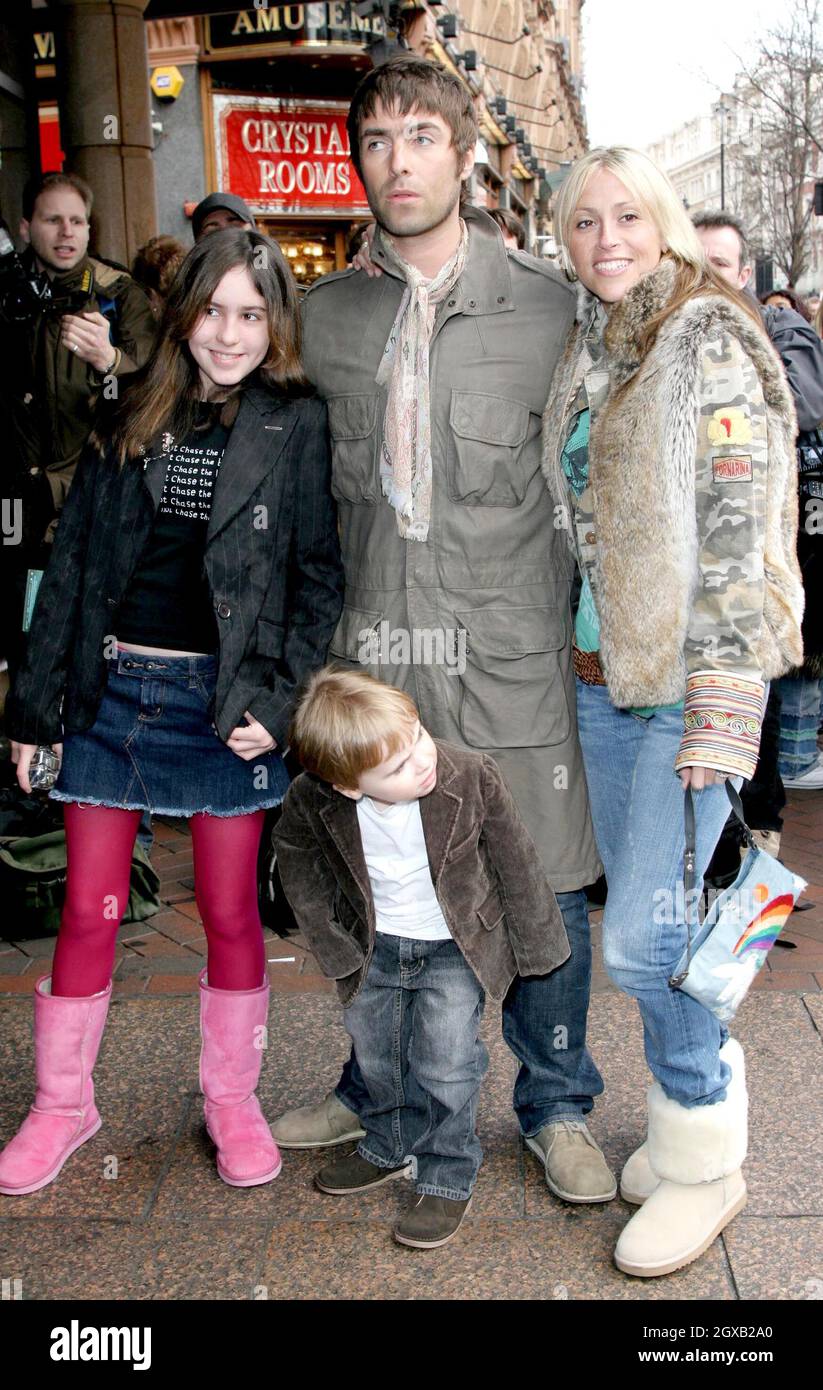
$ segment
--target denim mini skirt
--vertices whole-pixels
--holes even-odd
[[[50,796],[56,800],[185,817],[203,812],[224,817],[245,814],[279,805],[290,779],[278,751],[262,754],[247,761],[234,754],[216,732],[212,719],[218,660],[213,656],[149,656],[121,650],[108,661],[108,681],[95,723],[89,730],[64,736],[61,770]]]

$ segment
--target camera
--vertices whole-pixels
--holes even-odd
[[[27,266],[15,249],[9,229],[4,220],[0,218],[0,315],[8,322],[25,323],[52,303],[51,284],[47,275]]]

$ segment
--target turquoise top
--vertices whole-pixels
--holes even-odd
[[[584,408],[578,415],[562,451],[561,460],[564,472],[576,497],[580,497],[588,483],[588,453],[590,422],[590,409]],[[575,623],[575,644],[581,652],[595,652],[599,650],[600,623],[589,579],[584,573]],[[633,707],[630,712],[644,718],[650,718],[659,709],[673,709],[682,707],[683,701],[668,706],[646,707]]]

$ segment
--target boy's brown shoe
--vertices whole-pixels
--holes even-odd
[[[418,1196],[414,1204],[394,1229],[394,1238],[400,1243],[417,1248],[426,1249],[436,1248],[445,1244],[456,1235],[471,1204],[471,1197],[465,1200],[455,1200],[426,1194]]]
[[[407,1162],[396,1167],[384,1168],[371,1163],[365,1159],[356,1150],[351,1153],[323,1167],[314,1177],[315,1186],[321,1191],[333,1195],[349,1195],[376,1187],[392,1179],[407,1176],[411,1169],[411,1164]]]

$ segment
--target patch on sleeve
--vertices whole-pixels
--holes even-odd
[[[753,472],[751,455],[720,456],[714,455],[712,461],[713,483],[745,481],[752,481]]]
[[[718,446],[725,444],[732,445],[742,445],[752,441],[752,425],[747,413],[742,407],[722,407],[715,410],[707,425],[709,443]]]

